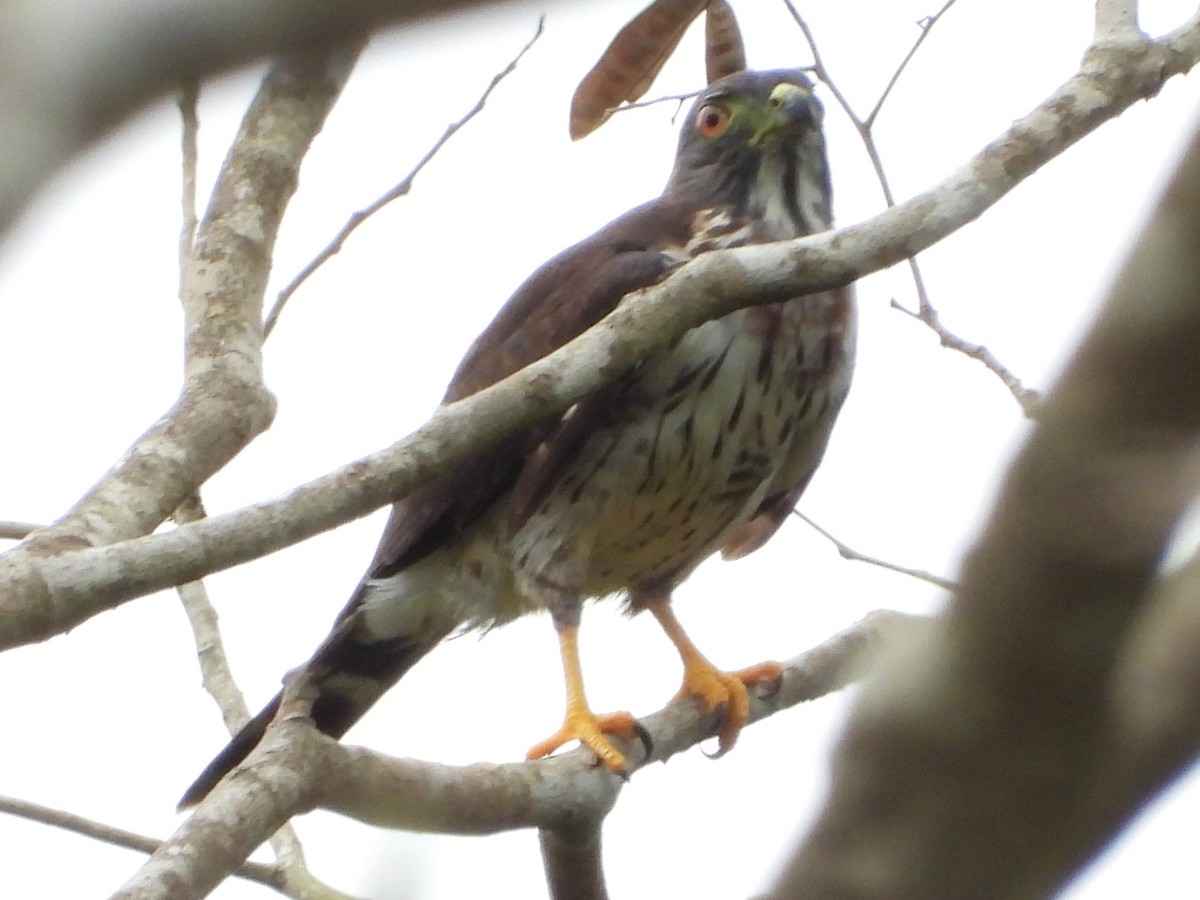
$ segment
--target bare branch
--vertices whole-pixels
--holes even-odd
[[[1187,22],[1157,40],[1153,42],[1164,50],[1171,60],[1193,58],[1200,47],[1200,9]]]
[[[177,589],[194,637],[203,686],[216,703],[229,731],[234,732],[249,720],[250,715],[242,694],[232,677],[219,629],[217,614],[209,599],[204,583],[199,580],[180,585]]]
[[[838,86],[821,56],[815,35],[790,0],[783,0],[803,34],[815,61],[814,68],[819,79],[829,87],[838,103],[859,134],[880,185],[887,207],[895,206],[895,200],[872,129],[875,121],[884,104],[903,72],[934,26],[956,0],[948,0],[939,11],[920,22],[921,33],[897,68],[866,119],[860,118]],[[893,300],[892,306],[925,324],[937,334],[943,347],[960,352],[981,363],[996,375],[1013,395],[1026,415],[1033,417],[1039,395],[1028,388],[984,346],[966,341],[951,332],[941,323],[939,314],[930,299],[916,255],[907,260],[918,301],[918,309],[915,313]]]
[[[385,827],[455,833],[482,834],[533,826],[556,830],[571,839],[585,840],[613,806],[624,782],[598,765],[587,750],[576,750],[545,760],[459,767],[388,757],[362,748],[346,747],[318,735],[333,755],[349,754],[337,767],[338,779],[322,781],[318,805]],[[928,620],[882,609],[784,664],[782,679],[776,687],[761,686],[752,691],[750,723],[844,688],[862,675],[881,648],[909,640]],[[622,741],[633,771],[691,749],[716,733],[721,712],[708,712],[693,698],[678,700],[639,721],[650,738],[651,752],[638,741]],[[246,780],[260,782],[275,779],[263,767],[248,761]],[[259,757],[261,764],[276,764],[265,751]]]
[[[146,533],[162,522],[187,496],[269,423],[275,406],[262,381],[259,314],[270,255],[281,217],[295,186],[299,162],[336,97],[348,71],[345,55],[287,61],[274,69],[245,119],[201,227],[184,281],[187,384],[179,401],[70,512],[47,532],[32,537],[28,549],[54,551],[66,544],[95,545]]]
[[[181,226],[178,255],[180,262],[180,300],[184,301],[184,287],[187,276],[187,261],[190,257],[198,228],[197,203],[198,130],[199,126],[197,111],[200,84],[193,80],[186,83],[181,90],[178,100],[181,116],[181,161],[182,167],[181,190]]]
[[[931,584],[950,592],[954,592],[958,586],[952,581],[924,570],[906,567],[886,560],[861,553],[844,543],[797,509],[793,509],[793,513],[823,537],[833,544],[842,558],[849,560],[862,562],[915,578]]]
[[[295,845],[298,855],[289,860],[281,858],[279,877],[282,882],[281,893],[296,900],[357,900],[357,898],[338,890],[314,877],[305,864],[302,854],[298,852],[300,846],[298,840]],[[287,827],[289,834],[291,829]]]
[[[324,54],[282,61],[272,68],[242,123],[191,251],[183,280],[186,380],[180,398],[66,515],[6,555],[1,565],[36,566],[39,558],[83,546],[96,546],[148,533],[271,422],[275,402],[264,384],[261,366],[261,312],[272,249],[285,208],[295,188],[300,162],[347,78],[358,48],[342,48]],[[81,621],[91,613],[59,607],[55,614]]]
[[[16,798],[0,796],[0,812],[59,828],[115,846],[151,855],[162,845],[160,840],[59,810]],[[340,892],[315,879],[301,866],[273,866],[243,861],[230,875],[267,886],[284,895],[299,900],[355,900],[351,896]]]
[[[710,252],[688,263],[659,285],[629,297],[603,322],[555,353],[482,392],[439,409],[424,428],[388,448],[298,488],[282,499],[267,501],[162,534],[148,535],[99,549],[85,549],[45,558],[0,556],[0,648],[38,640],[132,598],[261,556],[364,514],[411,491],[432,477],[468,462],[484,448],[563,409],[622,372],[640,358],[699,323],[747,305],[771,302],[829,289],[912,256],[978,216],[1039,167],[1139,99],[1155,95],[1166,80],[1200,59],[1200,24],[1195,32],[1175,32],[1166,50],[1153,43],[1127,48],[1104,48],[1086,55],[1083,70],[939,185],[860,224],[792,241]]]
[[[919,306],[915,312],[892,298],[891,307],[923,323],[937,335],[941,346],[957,351],[981,363],[1000,379],[1016,400],[1028,418],[1036,418],[1041,398],[1040,392],[1024,386],[1023,382],[996,358],[986,346],[970,342],[953,333],[942,323],[939,311],[929,302],[915,258],[910,261],[917,286]]]
[[[300,271],[278,295],[264,322],[263,331],[264,339],[271,334],[286,303],[301,285],[325,263],[340,251],[351,234],[369,218],[395,200],[409,193],[416,177],[460,129],[481,112],[493,92],[504,79],[516,69],[517,65],[543,33],[545,18],[543,14],[539,19],[535,33],[505,68],[495,75],[475,104],[464,116],[449,125],[441,136],[407,175],[396,185],[369,206],[352,214],[340,231],[321,252]]]
[[[216,703],[229,732],[234,735],[251,717],[243,695],[232,676],[218,625],[218,618],[202,580],[180,585],[177,589],[194,636],[204,687]],[[285,824],[269,838],[277,860],[276,879],[286,894],[312,900],[345,896],[315,879],[308,870],[303,848],[295,831],[290,824]],[[174,518],[180,524],[201,520],[206,514],[198,497],[193,497],[176,511]]]
[[[244,697],[233,679],[218,626],[217,616],[203,581],[198,580],[179,585],[177,590],[193,633],[204,687],[214,699],[230,732],[235,733],[251,718]],[[180,298],[187,310],[193,267],[196,263],[196,237],[198,225],[195,209],[196,193],[198,120],[197,115],[198,85],[193,83],[184,88],[179,101],[182,117],[182,224],[179,245],[180,277]],[[351,900],[347,896],[316,879],[308,870],[302,846],[293,828],[287,823],[269,838],[277,860],[276,881],[285,895],[311,900]],[[172,514],[177,524],[199,521],[207,517],[198,491],[185,500]],[[221,181],[235,174],[245,164],[232,152],[222,169]],[[234,150],[242,140],[239,135]]]
[[[234,735],[251,717],[243,695],[232,676],[218,626],[216,609],[212,606],[203,581],[196,581],[181,585],[177,589],[194,635],[204,687],[217,704],[229,732]],[[268,867],[272,874],[273,884],[287,896],[315,900],[341,898],[352,899],[315,878],[308,869],[302,844],[292,825],[286,822],[268,838],[277,859],[276,867]],[[203,517],[203,511],[196,502],[197,515],[176,515],[178,522],[197,521]],[[189,503],[180,509],[193,508]]]
[[[116,846],[151,855],[161,844],[159,840],[92,820],[70,813],[12,797],[0,796],[0,812],[59,828]],[[234,876],[257,882],[276,889],[280,887],[279,874],[275,867],[246,861],[232,872]]]
[[[36,530],[45,526],[32,523],[16,521],[0,521],[0,540],[13,540],[20,541]]]
[[[286,699],[283,710],[248,760],[219,784],[180,828],[114,896],[114,900],[185,899],[204,895],[291,815],[319,806],[380,826],[460,834],[488,834],[530,826],[552,831],[563,840],[587,843],[615,802],[624,782],[582,750],[531,762],[458,766],[385,756],[359,747],[343,745],[317,732],[306,717],[288,712]],[[878,647],[909,639],[925,620],[881,610],[786,664],[781,682],[773,694],[762,687],[752,694],[750,722],[839,689],[859,677]],[[690,699],[676,702],[641,721],[651,738],[654,750],[648,758],[642,744],[624,744],[633,770],[684,751],[715,733],[720,718]],[[576,861],[595,859],[585,845]]]
[[[848,99],[841,91],[836,81],[832,78],[821,54],[814,34],[805,19],[801,16],[791,0],[783,1],[803,35],[813,58],[813,70],[818,79],[827,85],[838,104],[861,133],[864,129],[863,123],[854,111]],[[881,181],[889,206],[894,205],[890,195],[890,190],[885,180]]]

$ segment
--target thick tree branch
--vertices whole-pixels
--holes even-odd
[[[1194,695],[1196,668],[1195,640],[1200,633],[1196,563],[1155,583],[1165,547],[1200,481],[1196,452],[1200,421],[1200,260],[1192,251],[1200,237],[1200,138],[1199,134],[1119,277],[1095,325],[1045,404],[1039,426],[1012,468],[984,535],[966,562],[955,603],[913,646],[889,659],[869,682],[844,736],[829,804],[773,894],[777,898],[1011,898],[1048,896],[1106,843],[1132,813],[1200,751],[1200,710]]]
[[[569,838],[549,829],[539,829],[539,843],[550,896],[550,900],[609,900],[602,866],[601,833],[598,827],[584,834]]]
[[[177,590],[195,639],[203,685],[216,702],[232,734],[250,718],[243,696],[232,677],[218,626],[216,612],[209,599],[205,582],[198,580],[177,586]],[[184,86],[179,99],[182,123],[181,231],[179,241],[180,280],[179,293],[181,302],[187,306],[190,273],[199,221],[195,210],[198,157],[198,84]],[[302,847],[293,828],[287,824],[270,838],[278,862],[274,870],[276,884],[285,894],[312,900],[345,900],[345,896],[317,881],[308,871]],[[199,492],[193,494],[174,511],[173,518],[179,524],[202,520],[206,515]]]
[[[197,580],[178,585],[177,591],[192,631],[203,686],[215,702],[230,733],[236,733],[251,717],[243,695],[232,676],[218,624],[218,616],[210,600],[204,582]],[[197,496],[179,507],[174,516],[176,523],[183,524],[204,520],[206,514]]]
[[[424,428],[390,447],[297,489],[289,495],[165,533],[43,559],[0,557],[0,648],[42,639],[129,599],[261,556],[370,512],[434,476],[466,463],[490,444],[568,406],[655,348],[699,323],[752,303],[770,302],[839,285],[913,255],[973,220],[1046,162],[1138,100],[1155,95],[1165,79],[1189,69],[1200,56],[1200,22],[1195,20],[1157,44],[1097,48],[1087,54],[1081,71],[939,185],[859,225],[790,242],[709,253],[684,266],[665,282],[630,298],[599,325],[558,352],[479,394],[440,409]]]
[[[286,706],[250,758],[215,788],[180,828],[115,896],[122,900],[183,899],[205,895],[290,816],[320,806],[384,827],[459,834],[488,834],[531,826],[553,832],[557,841],[575,845],[577,853],[589,853],[589,841],[615,803],[623,782],[582,749],[534,762],[458,766],[389,757],[358,747],[343,745],[317,732],[303,715],[290,714]],[[752,697],[751,722],[836,690],[857,679],[880,644],[909,640],[924,620],[889,612],[878,612],[786,664],[782,681],[775,693],[760,691]],[[649,757],[640,743],[623,744],[634,770],[684,751],[714,734],[720,715],[705,712],[692,700],[678,701],[642,720],[654,747]]]
[[[900,78],[936,24],[954,4],[957,0],[946,0],[938,11],[923,18],[917,23],[920,31],[909,50],[893,73],[887,84],[881,92],[870,112],[863,120],[863,125],[870,130]]]
[[[261,325],[262,303],[279,223],[296,186],[300,163],[348,76],[357,48],[344,48],[280,61],[272,68],[242,122],[184,266],[181,291],[185,318],[185,385],[178,401],[65,516],[52,526],[31,535],[22,546],[7,554],[0,567],[36,568],[40,559],[83,546],[102,545],[151,532],[203,483],[271,423],[275,404],[263,381],[261,362]],[[34,615],[53,630],[29,635],[37,640],[94,615],[94,608],[43,594],[45,605]]]

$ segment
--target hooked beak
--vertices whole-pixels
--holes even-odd
[[[768,120],[753,138],[752,143],[756,144],[766,138],[780,134],[813,128],[818,124],[819,114],[815,99],[810,91],[798,85],[787,82],[781,82],[774,87],[767,98],[770,109]]]

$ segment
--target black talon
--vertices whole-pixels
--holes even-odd
[[[634,727],[638,737],[644,748],[647,761],[653,755],[654,747],[653,739],[648,731],[639,721],[635,720]]]

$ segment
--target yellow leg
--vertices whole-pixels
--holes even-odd
[[[607,734],[616,734],[629,738],[637,737],[638,729],[636,720],[629,712],[622,712],[598,715],[591,711],[586,700],[578,651],[578,625],[569,625],[559,629],[560,650],[563,664],[566,695],[566,711],[563,725],[555,734],[531,748],[527,754],[527,759],[535,759],[547,756],[566,743],[576,740],[593,752],[604,765],[618,775],[625,775],[628,767],[624,754],[618,750],[608,738]]]
[[[676,697],[697,696],[710,712],[722,704],[726,707],[724,719],[718,732],[719,753],[723,754],[732,749],[749,717],[749,703],[748,686],[775,681],[781,677],[782,667],[778,662],[765,662],[737,672],[725,672],[718,669],[703,655],[683,630],[672,609],[669,600],[658,600],[647,606],[676,648],[684,665],[683,685]]]

